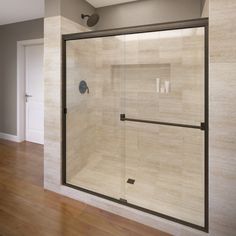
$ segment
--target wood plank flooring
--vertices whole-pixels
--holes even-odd
[[[86,204],[64,197],[52,192],[43,189],[43,146],[26,142],[21,143],[21,144],[0,140],[0,236],[17,236],[22,235],[26,236],[30,235],[39,236],[37,235],[60,236],[146,236],[167,236],[168,234],[104,211],[90,206]]]

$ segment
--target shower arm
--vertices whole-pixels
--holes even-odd
[[[89,19],[90,15],[81,14],[81,18],[83,19],[87,17],[88,17]]]

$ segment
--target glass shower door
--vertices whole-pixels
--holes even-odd
[[[205,50],[206,46],[205,23],[199,22],[204,27],[196,27],[196,21],[186,23],[190,28],[159,31],[164,25],[83,33],[74,35],[69,35],[64,38],[64,47],[63,104],[63,184],[152,214],[202,230],[206,230],[208,226],[207,217],[207,187],[208,183],[207,176],[207,141],[208,137],[207,122],[207,84],[205,66]],[[150,29],[154,32],[140,33]]]
[[[89,192],[93,194],[119,200],[125,198],[125,137],[124,128],[125,124],[120,122],[119,115],[123,111],[124,105],[124,74],[124,69],[114,69],[124,64],[124,43],[123,36],[113,36],[115,37],[92,38],[68,41],[66,45],[66,104],[67,109],[66,120],[66,183],[72,186]]]
[[[126,195],[128,203],[141,207],[149,211],[158,213],[197,225],[204,226],[204,132],[203,128],[204,116],[204,28],[190,28],[185,29],[127,35],[125,37],[125,63],[123,67],[125,74],[125,112],[121,115],[121,119],[125,124]]]

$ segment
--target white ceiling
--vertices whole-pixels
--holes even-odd
[[[44,17],[44,0],[0,0],[0,25],[1,25],[18,22],[28,20]]]
[[[88,2],[93,6],[96,8],[107,6],[119,4],[124,3],[136,1],[138,0],[85,0]]]

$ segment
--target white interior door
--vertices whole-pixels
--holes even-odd
[[[44,140],[44,103],[43,80],[43,44],[39,45],[34,45],[26,46],[25,49],[25,90],[26,94],[25,95],[26,107],[25,112],[26,110],[26,121],[25,125],[26,129],[25,133],[26,135],[26,141],[28,141],[36,143],[43,144]]]

